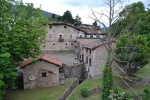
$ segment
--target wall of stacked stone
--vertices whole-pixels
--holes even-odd
[[[66,100],[66,99],[74,89],[75,87],[79,85],[79,80],[77,78],[68,88],[60,98],[59,100]]]
[[[77,78],[81,78],[81,76],[83,72],[84,67],[84,63],[80,63],[82,64],[78,64],[73,66],[68,66],[64,64],[63,69],[64,67],[64,73],[66,78],[73,78],[73,77]]]
[[[100,86],[96,86],[98,87],[95,87],[91,89],[88,91],[89,95],[96,93],[102,92],[101,91],[102,88]]]

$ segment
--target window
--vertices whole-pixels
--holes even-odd
[[[67,43],[66,44],[67,46]]]
[[[72,35],[70,35],[70,38],[72,38]]]
[[[91,66],[91,58],[89,58],[89,66]]]
[[[53,35],[49,34],[49,38],[53,37],[51,36]]]
[[[66,24],[64,27],[65,28],[67,28]]]
[[[52,28],[52,25],[49,25],[49,28]]]
[[[86,55],[86,62],[88,65],[88,57]]]
[[[55,45],[55,43],[52,44]]]
[[[70,44],[73,45],[73,43]]]
[[[42,77],[47,77],[47,73],[45,72],[43,72],[42,75]]]
[[[89,50],[90,55],[91,54],[91,50]]]
[[[90,35],[90,37],[93,37],[93,35]]]
[[[88,53],[88,49],[86,49],[86,53]]]
[[[84,54],[82,54],[82,59],[84,62]]]
[[[63,39],[63,36],[61,35],[59,35],[59,39]]]

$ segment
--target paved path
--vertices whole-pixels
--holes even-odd
[[[60,58],[64,64],[68,65],[69,66],[75,65],[73,64],[76,63],[80,63],[76,58],[75,60],[76,54],[74,53],[51,53],[53,54],[49,54],[57,58]]]

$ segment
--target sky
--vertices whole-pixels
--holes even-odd
[[[108,12],[107,13],[108,7],[108,5],[107,5],[103,2],[104,0],[21,0],[25,3],[33,3],[35,7],[41,7],[41,9],[49,12],[57,14],[62,16],[65,11],[68,10],[71,12],[73,17],[76,18],[74,17],[78,14],[79,17],[81,17],[81,20],[83,24],[91,24],[95,21],[89,17],[92,16],[92,12],[91,9],[93,9],[93,11],[98,11],[96,12],[100,13],[102,12],[107,14]],[[135,2],[137,2],[137,0],[122,0],[123,5],[125,5]],[[148,0],[138,0],[143,2],[145,6],[149,6],[147,5],[150,4],[150,1]],[[102,17],[104,18],[100,18],[107,22],[108,21],[106,17]],[[121,10],[121,8],[118,9]],[[106,1],[108,0],[105,0]]]

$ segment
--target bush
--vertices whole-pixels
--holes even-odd
[[[88,97],[89,96],[88,89],[84,87],[84,88],[81,89],[81,95],[84,97]]]

